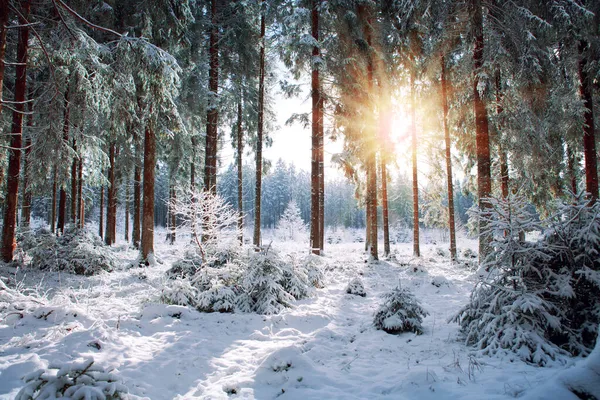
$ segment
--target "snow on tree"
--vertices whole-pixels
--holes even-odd
[[[595,343],[600,315],[600,308],[597,301],[600,291],[598,250],[600,246],[600,231],[599,206],[580,200],[575,204],[559,205],[557,213],[546,221],[544,235],[536,242],[528,242],[520,239],[521,232],[540,226],[527,211],[527,203],[523,197],[510,196],[505,199],[490,199],[492,212],[486,222],[492,239],[492,250],[485,259],[484,267],[490,272],[473,290],[469,304],[464,307],[451,320],[460,324],[467,343],[476,346],[482,354],[503,354],[514,353],[522,360],[544,366],[569,355],[587,355]]]
[[[63,364],[50,364],[48,370],[41,369],[28,374],[23,378],[26,384],[18,393],[15,400],[27,400],[66,399],[105,400],[128,399],[128,389],[120,381],[119,377],[114,373],[94,364],[94,360],[90,358],[83,361],[75,361]]]
[[[307,229],[302,219],[300,210],[296,202],[292,199],[288,204],[277,226],[277,229],[281,238],[285,240],[297,241],[306,235]]]
[[[422,320],[429,314],[420,304],[413,294],[408,288],[398,285],[391,291],[383,295],[384,302],[379,308],[374,317],[374,324],[377,329],[383,330],[389,333],[414,332],[417,334],[423,334]]]

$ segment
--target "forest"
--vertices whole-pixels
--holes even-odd
[[[600,0],[0,0],[0,367],[0,400],[17,399],[437,399],[600,399],[600,210],[597,160],[600,99]]]

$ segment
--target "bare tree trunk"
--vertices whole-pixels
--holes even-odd
[[[211,93],[211,101],[208,108],[207,119],[207,127],[205,157],[204,184],[204,189],[216,195],[217,152],[218,138],[218,119],[219,115],[217,102],[218,94],[219,62],[218,35],[217,0],[211,0],[211,24],[209,50],[209,90]]]
[[[258,250],[261,243],[261,205],[262,183],[262,151],[263,139],[264,119],[265,65],[265,33],[266,29],[265,16],[265,8],[266,4],[264,0],[261,0],[260,41],[259,87],[258,110],[258,120],[256,150],[256,175],[255,198],[255,215],[253,241],[254,246]]]
[[[414,68],[411,72],[411,85],[410,89],[411,93],[411,127],[410,125],[412,140],[412,152],[413,198],[413,255],[420,258],[419,209],[418,173],[417,154],[417,143],[416,120],[416,93],[415,82],[416,78]]]
[[[176,200],[176,195],[174,185],[172,182],[169,189],[169,198],[167,216],[167,240],[172,246],[176,240],[176,215],[174,207]]]
[[[325,209],[324,174],[324,147],[323,116],[323,112],[322,107],[319,113],[321,119],[320,123],[319,142],[320,140],[319,149],[319,174],[318,172],[319,180],[319,235],[320,233],[319,242],[319,246],[322,255],[324,248],[324,235],[325,231],[324,220],[325,222],[324,213]],[[323,105],[321,99],[321,108]]]
[[[508,198],[509,194],[509,174],[507,154],[501,141],[500,132],[498,132],[496,136],[497,136],[498,148],[500,165],[501,187],[501,194],[504,199]],[[501,104],[502,97],[501,88],[501,75],[499,70],[497,70],[495,78],[496,94],[496,103],[497,101],[496,112],[497,116],[500,118],[503,111],[503,108]]]
[[[117,200],[117,186],[115,170],[116,142],[111,142],[109,149],[109,170],[108,174],[109,184],[107,191],[107,200],[106,223],[105,243],[110,246],[116,242],[116,222]]]
[[[104,186],[100,186],[100,198],[99,213],[100,211],[99,220],[99,231],[98,233],[101,238],[103,238],[103,234],[104,214]]]
[[[57,235],[62,235],[64,232],[65,223],[66,219],[66,209],[67,197],[65,189],[64,184],[61,184],[59,194],[59,207],[58,214],[57,231]],[[63,133],[63,140],[66,146],[68,146],[69,139],[70,119],[70,112],[69,91],[68,86],[65,93],[65,101]]]
[[[141,227],[140,229],[141,215],[141,169],[138,163],[140,158],[136,156],[136,162],[134,167],[133,188],[134,191],[133,196],[133,216],[132,239],[133,246],[137,249],[140,249]]]
[[[365,252],[368,252],[370,247],[371,233],[371,208],[369,204],[368,194],[366,190],[365,191],[365,249],[364,247]]]
[[[71,201],[70,207],[71,215],[71,221],[74,225],[77,220],[77,180],[78,172],[77,174],[78,160],[76,156],[73,159],[71,167],[71,197],[70,201]],[[77,154],[77,143],[75,138],[73,138],[73,151]]]
[[[55,163],[53,170],[53,182],[52,191],[51,214],[51,219],[50,224],[51,232],[54,233],[56,232],[56,214],[57,192],[57,182],[58,176],[57,167]]]
[[[142,227],[141,250],[141,260],[148,266],[150,261],[148,258],[154,253],[154,199],[155,177],[156,153],[155,134],[152,127],[147,126],[145,130],[144,153],[143,188],[143,208]]]
[[[81,156],[79,157],[78,176],[78,215],[79,227],[82,228],[84,227],[85,218],[85,214],[83,194],[83,157]]]
[[[9,18],[9,0],[0,0],[0,98],[2,98],[3,90],[3,85],[5,66],[6,39],[7,31],[8,31],[7,26]],[[2,110],[2,104],[0,101],[0,113]],[[0,184],[2,184],[1,180]]]
[[[129,184],[126,185],[125,202],[125,223],[124,240],[126,243],[129,241],[130,219],[130,191]]]
[[[388,196],[387,189],[387,168],[385,158],[382,151],[381,155],[380,162],[382,186],[383,225],[384,239],[384,256],[389,257],[391,252],[390,247],[389,224]]]
[[[587,44],[582,40],[579,44],[579,52],[580,56],[578,68],[580,83],[580,94],[585,108],[584,115],[585,122],[584,127],[584,157],[586,184],[586,192],[589,193],[592,205],[598,200],[599,190],[597,166],[596,139],[595,140],[594,114],[592,94],[592,84],[587,72],[587,59],[584,53]]]
[[[21,3],[21,11],[22,17],[19,18],[19,22],[22,26],[19,31],[19,35],[17,51],[17,57],[18,65],[16,66],[15,83],[15,111],[13,112],[12,133],[11,131],[6,194],[5,198],[4,221],[2,233],[2,257],[3,261],[8,262],[12,261],[15,247],[16,247],[15,235],[17,219],[18,196],[21,155],[24,103],[26,99],[26,94],[28,50],[29,27],[26,20],[29,14],[31,4],[29,0],[23,0]]]
[[[237,168],[237,189],[238,211],[238,220],[239,238],[240,244],[243,244],[243,224],[244,220],[243,205],[243,169],[242,160],[244,144],[243,143],[243,137],[242,122],[243,116],[242,111],[242,99],[241,97],[238,104],[237,127],[237,156],[236,160]]]
[[[21,209],[21,222],[23,226],[29,227],[31,218],[32,193],[29,187],[29,176],[30,172],[29,170],[31,147],[32,143],[31,138],[31,133],[29,132],[25,140],[25,152],[23,176],[23,194],[22,192],[23,203]],[[33,123],[33,118],[32,96],[29,96],[30,104],[29,102],[28,108],[29,114],[27,118],[27,126],[32,129]]]
[[[370,227],[369,232],[370,236],[369,243],[370,255],[374,260],[378,260],[378,251],[377,206],[377,184],[376,161],[375,151],[372,151],[367,161],[367,205],[371,211],[369,211]]]
[[[491,180],[489,138],[489,125],[486,107],[484,101],[480,96],[478,88],[479,82],[479,72],[483,65],[483,53],[484,49],[482,4],[481,0],[472,0],[473,10],[474,10],[473,19],[474,55],[473,53],[474,64],[473,85],[474,107],[476,130],[476,136],[478,183],[478,187],[479,207],[484,218],[479,218],[479,260],[482,264],[490,250],[491,236],[487,231],[487,221],[486,221],[490,206],[488,199],[491,194]]]
[[[320,169],[320,150],[322,117],[320,113],[322,109],[322,99],[320,91],[320,78],[318,65],[312,65],[311,87],[312,107],[312,134],[311,167],[311,216],[310,239],[310,245],[312,253],[319,255],[322,247],[320,242],[321,238],[321,220],[320,222],[321,212],[320,208],[321,180],[319,175]],[[311,23],[312,36],[315,41],[319,41],[319,15],[318,6],[321,0],[312,0]],[[312,51],[313,59],[319,57],[320,51],[318,47],[314,46]]]
[[[449,229],[450,239],[450,252],[452,263],[457,261],[456,237],[455,230],[455,220],[454,197],[451,149],[451,142],[448,123],[448,114],[449,110],[448,103],[448,85],[446,73],[445,59],[442,55],[441,62],[441,73],[442,95],[443,119],[445,142],[446,163],[447,181]]]

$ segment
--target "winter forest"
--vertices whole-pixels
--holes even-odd
[[[531,399],[600,400],[600,209],[598,180],[600,85],[600,0],[0,0],[0,400],[60,399]]]

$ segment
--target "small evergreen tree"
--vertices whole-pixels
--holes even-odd
[[[398,285],[391,291],[383,295],[384,302],[375,314],[374,319],[374,324],[377,329],[383,330],[389,333],[415,332],[417,334],[423,334],[423,329],[422,324],[423,318],[429,314],[419,303],[412,292],[407,288],[402,287]]]
[[[302,219],[300,210],[296,202],[292,200],[288,204],[278,224],[278,230],[282,239],[287,240],[295,241],[302,237],[307,232],[306,226]]]

